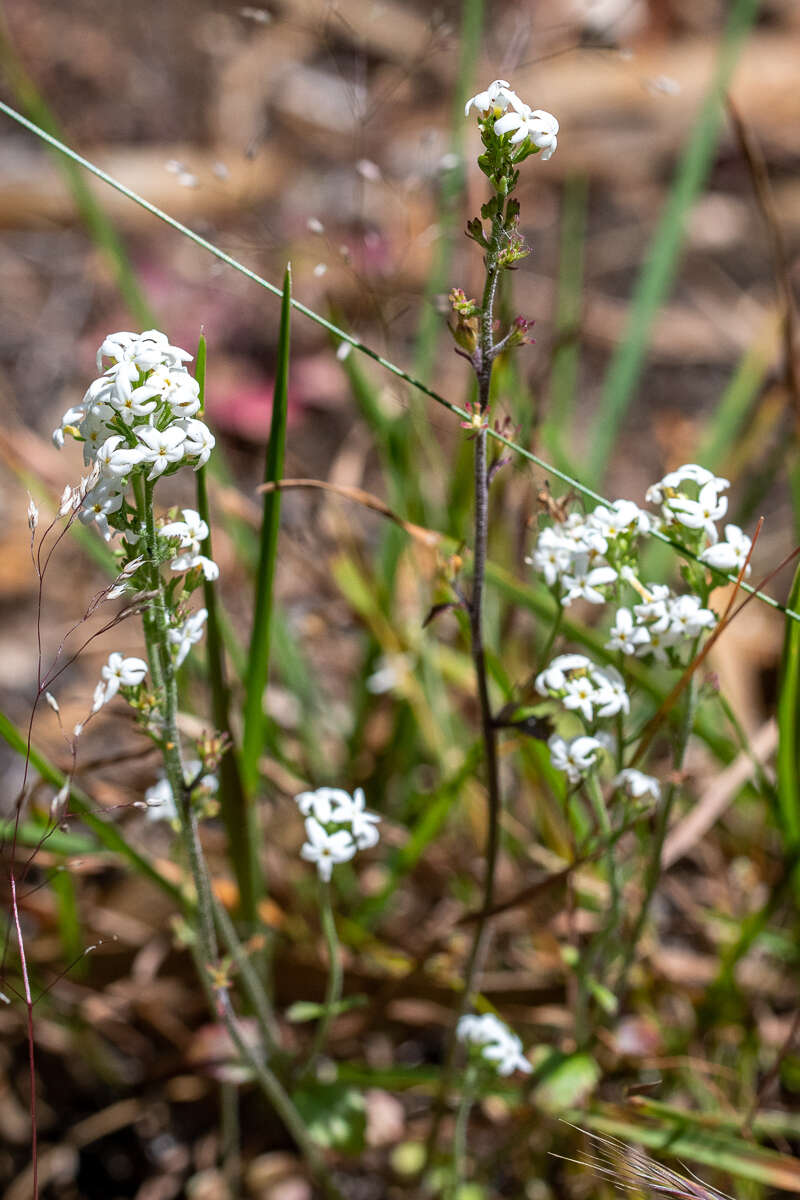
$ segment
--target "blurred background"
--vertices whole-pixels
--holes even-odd
[[[475,161],[479,135],[463,103],[491,79],[504,76],[527,102],[555,113],[562,125],[556,157],[524,164],[521,225],[532,247],[504,301],[504,316],[533,319],[535,342],[500,372],[496,407],[533,451],[609,495],[636,499],[670,467],[696,459],[733,479],[731,515],[751,531],[759,514],[768,517],[754,559],[760,579],[792,549],[798,528],[797,441],[800,401],[787,314],[800,245],[799,7],[794,0],[763,0],[752,23],[746,5],[702,0],[526,0],[430,4],[396,0],[288,0],[261,7],[204,1],[4,0],[0,41],[1,95],[135,191],[277,285],[291,260],[295,296],[459,405],[473,386],[446,330],[449,287],[480,288],[481,258],[462,230],[487,194]],[[235,634],[248,637],[247,551],[269,428],[279,301],[109,188],[66,167],[31,134],[0,114],[0,703],[23,726],[36,688],[35,581],[29,558],[25,487],[53,498],[81,469],[78,448],[55,451],[49,433],[95,375],[94,351],[109,331],[155,325],[192,352],[202,330],[208,341],[207,413],[229,467],[213,490],[222,591]],[[304,783],[372,783],[380,810],[405,823],[409,790],[424,796],[454,763],[451,746],[419,743],[423,717],[401,678],[423,670],[419,626],[434,597],[441,565],[422,552],[393,576],[389,634],[340,564],[370,565],[386,534],[380,519],[334,498],[299,491],[284,495],[275,666],[266,702],[276,732],[263,764],[270,804]],[[116,1167],[69,1158],[47,1195],[171,1197],[203,1169],[209,1098],[185,1066],[201,1015],[182,972],[161,969],[173,953],[164,902],[96,862],[86,866],[83,918],[105,942],[89,989],[78,972],[59,983],[57,1012],[41,1022],[46,1138],[72,1093],[76,1118],[124,1101],[134,1107],[108,1119]],[[324,328],[294,316],[286,475],[367,488],[408,518],[463,540],[470,536],[468,456],[457,419],[355,352],[346,358]],[[748,737],[767,733],[784,627],[774,611],[752,604],[726,636],[712,664]],[[108,714],[84,746],[83,787],[164,856],[169,844],[129,807],[156,775],[123,711]],[[505,475],[494,552],[508,570],[523,577],[544,472],[524,462]],[[52,568],[43,611],[50,650],[105,577],[85,550],[69,547]],[[0,1105],[7,1200],[25,1200],[25,1112],[14,1070],[25,1050],[17,1014],[0,1012],[12,1048],[2,1057],[13,1099]],[[89,650],[63,681],[64,722],[79,719],[109,649],[137,652],[136,630],[126,625],[114,643]],[[395,1010],[392,1029],[411,1063],[437,1055],[428,1002],[444,1028],[439,993]],[[63,925],[45,889],[30,904],[33,961],[52,974],[63,960]],[[447,843],[432,850],[421,882],[394,915],[409,930],[426,916],[451,866]],[[700,868],[728,870],[724,905],[741,885],[769,893],[732,843]],[[402,431],[412,476],[404,489],[375,448],[381,419]],[[786,992],[757,985],[765,1045],[778,1045],[787,1032]],[[679,992],[708,982],[696,960],[675,958],[663,968]],[[296,960],[288,994],[322,988],[313,950]],[[66,755],[50,713],[38,725],[36,739],[62,766]],[[533,637],[530,622],[497,615],[497,629],[520,647]],[[294,824],[270,848],[280,898],[282,855],[297,853]],[[0,748],[9,808],[22,779],[19,759]],[[511,1003],[560,1004],[549,976]],[[469,668],[437,661],[448,686],[469,691]],[[92,1046],[66,1085],[59,1074],[69,1046]],[[373,1061],[389,1059],[389,1032],[373,1032]],[[374,1145],[404,1116],[386,1104]],[[187,482],[164,489],[173,503],[193,503]],[[733,112],[707,100],[728,83]],[[102,1049],[81,1030],[93,1022],[104,1029]],[[435,911],[443,929],[454,912],[452,897]],[[635,1054],[654,1049],[637,1025]],[[80,1031],[67,1032],[63,1015],[78,1011]],[[785,600],[789,579],[779,576],[772,591]],[[693,765],[702,783],[712,768],[699,758]],[[459,861],[474,869],[475,841]],[[477,799],[470,830],[481,839]],[[190,1113],[180,1134],[174,1113]]]

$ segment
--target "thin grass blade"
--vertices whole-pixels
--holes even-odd
[[[263,708],[263,699],[268,680],[274,580],[280,518],[281,494],[279,488],[264,492],[259,559],[255,587],[254,614],[244,708],[244,726],[242,746],[242,772],[246,789],[251,793],[258,779],[258,760],[264,742],[265,720]],[[291,269],[287,266],[284,281],[270,436],[266,456],[264,482],[274,484],[282,478],[286,436],[291,317]]]

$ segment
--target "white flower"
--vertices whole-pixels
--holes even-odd
[[[518,1069],[528,1073],[532,1070],[531,1065],[524,1056],[521,1041],[495,1014],[488,1013],[482,1015],[466,1014],[460,1018],[457,1025],[456,1034],[460,1041],[478,1048],[480,1058],[493,1067],[499,1075],[508,1076]]]
[[[107,517],[120,509],[123,499],[122,493],[109,481],[100,484],[86,494],[78,513],[79,520],[84,524],[95,523],[103,537],[108,542],[114,534],[109,525]]]
[[[613,539],[625,533],[632,532],[643,533],[648,531],[650,522],[649,514],[640,509],[635,503],[624,499],[618,499],[609,506],[598,505],[588,517],[589,524],[597,527],[607,539]]]
[[[540,532],[533,554],[527,561],[544,576],[547,586],[553,587],[570,565],[574,549],[572,541],[559,534],[553,527],[546,527]]]
[[[201,541],[208,537],[209,530],[207,524],[196,511],[188,509],[182,509],[183,521],[176,521],[165,524],[159,531],[160,536],[172,538],[176,537],[180,538],[180,548],[190,548],[197,550]]]
[[[180,667],[188,654],[191,647],[202,639],[204,628],[208,613],[206,608],[202,608],[189,617],[181,624],[167,631],[167,638],[169,643],[177,648],[175,656],[175,668]]]
[[[29,501],[27,509],[27,520],[29,528],[32,533],[36,530],[39,522],[39,510],[32,496],[29,493]]]
[[[718,537],[715,522],[723,517],[727,510],[727,498],[718,494],[717,481],[713,479],[701,487],[697,500],[692,500],[681,495],[667,497],[664,503],[665,515],[669,514],[684,527],[704,530],[712,543],[716,543]]]
[[[314,816],[317,821],[323,824],[327,824],[331,822],[333,803],[341,798],[345,801],[349,801],[349,795],[345,790],[326,787],[321,787],[313,791],[301,793],[295,796],[295,802],[304,816]]]
[[[80,426],[80,435],[84,438],[83,451],[84,464],[88,464],[94,461],[98,449],[109,436],[109,422],[114,418],[114,410],[106,403],[97,403],[90,408]]]
[[[145,383],[134,390],[133,396],[145,403],[149,401],[155,404],[156,398],[169,404],[176,416],[190,418],[200,410],[199,383],[182,367],[171,367],[159,364],[149,375]]]
[[[120,435],[115,434],[107,438],[98,448],[95,455],[95,460],[98,464],[103,475],[119,478],[127,474],[133,466],[139,463],[142,458],[142,450],[129,448],[124,438]]]
[[[565,687],[568,676],[573,672],[588,670],[592,665],[591,660],[584,655],[571,653],[558,656],[535,678],[535,689],[540,695],[545,696],[559,692]]]
[[[351,860],[355,854],[357,847],[352,835],[344,829],[329,834],[312,815],[305,819],[306,840],[301,849],[301,856],[307,861],[316,863],[320,879],[326,882],[330,880],[333,866]]]
[[[626,690],[623,679],[619,672],[612,666],[607,666],[603,668],[594,667],[590,675],[596,687],[593,701],[597,711],[596,715],[600,718],[606,718],[616,715],[621,712],[628,713],[630,709],[630,699]]]
[[[542,151],[542,160],[547,161],[554,154],[557,147],[557,135],[559,131],[559,123],[553,115],[544,110],[533,110],[514,96],[509,98],[513,111],[507,113],[495,122],[494,128],[496,133],[500,135],[511,133],[511,144],[517,144],[529,137],[533,145]]]
[[[656,802],[660,799],[661,789],[659,781],[653,777],[649,776],[634,768],[624,768],[612,781],[612,786],[623,790],[632,798],[639,799],[647,797]]]
[[[576,783],[595,765],[598,755],[604,748],[602,742],[594,737],[582,735],[568,741],[555,733],[548,740],[548,747],[550,751],[552,765],[558,770],[565,772],[570,783]]]
[[[606,644],[606,648],[610,650],[619,650],[628,655],[636,654],[637,647],[649,640],[649,631],[643,626],[635,624],[630,609],[622,607],[618,610],[615,617],[615,622],[610,631],[610,637]]]
[[[568,710],[578,711],[587,722],[591,722],[594,714],[593,705],[595,698],[595,689],[588,675],[578,675],[566,681],[562,702]]]
[[[604,604],[607,598],[597,589],[617,580],[617,571],[609,566],[604,566],[592,568],[588,554],[582,553],[576,556],[569,573],[564,575],[564,584],[567,590],[562,599],[562,604],[567,607],[574,599],[581,598],[595,604]]]
[[[147,817],[151,820],[176,820],[178,816],[175,799],[170,783],[164,775],[160,774],[157,782],[145,791],[145,799],[147,806]],[[194,759],[183,762],[183,781],[188,785],[197,778],[202,767],[201,760]],[[204,774],[194,786],[212,795],[218,791],[219,781],[214,774]]]
[[[700,560],[719,570],[730,572],[739,572],[745,564],[752,545],[751,539],[737,526],[729,523],[725,528],[725,540],[707,548],[700,554]],[[745,577],[749,576],[752,568],[748,562]]]
[[[178,462],[184,457],[185,430],[177,425],[170,425],[163,431],[150,427],[138,427],[136,431],[143,448],[142,461],[153,464],[147,480],[152,480],[159,476],[172,464]]]
[[[187,458],[198,457],[194,469],[196,470],[207,462],[215,445],[215,439],[206,425],[198,419],[190,418],[179,422],[180,427],[184,430],[186,439],[184,451]]]
[[[692,638],[696,636],[704,629],[713,627],[716,623],[717,617],[711,610],[703,608],[699,597],[690,594],[676,597],[669,606],[670,624],[670,631],[679,637]]]
[[[335,823],[349,824],[358,849],[363,850],[376,845],[379,840],[379,833],[375,826],[381,820],[380,816],[367,810],[365,806],[365,797],[363,789],[357,787],[351,798],[347,792],[338,792],[333,804],[332,819]]]
[[[114,652],[109,656],[107,664],[101,668],[101,681],[95,690],[92,712],[96,712],[116,694],[120,687],[136,687],[143,681],[148,669],[147,664],[139,657],[123,657],[122,653]]]
[[[492,108],[499,113],[504,112],[511,102],[511,98],[517,99],[514,92],[510,89],[510,85],[507,81],[498,79],[493,81],[484,91],[477,94],[468,100],[465,106],[465,116],[469,115],[470,110],[473,106],[480,114],[485,114]]]
[[[137,387],[124,394],[118,394],[111,403],[116,411],[127,424],[132,424],[136,417],[148,416],[157,408],[157,400],[144,393],[142,387]]]

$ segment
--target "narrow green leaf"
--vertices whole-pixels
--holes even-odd
[[[777,712],[779,733],[777,758],[778,810],[779,821],[788,851],[796,851],[800,845],[800,743],[797,738],[800,733],[800,627],[794,621],[787,621],[782,659],[781,680]],[[800,599],[800,567],[795,573],[789,605],[796,605]]]
[[[72,973],[80,977],[86,973],[86,960],[82,957],[84,946],[74,878],[66,868],[59,868],[50,875],[49,886],[55,898],[59,931],[61,939],[65,964],[73,964]]]
[[[588,460],[585,476],[595,487],[602,478],[617,439],[618,432],[644,367],[650,333],[654,319],[676,276],[687,217],[691,207],[704,185],[712,163],[723,118],[722,101],[744,40],[757,14],[760,0],[733,0],[721,45],[715,74],[682,156],[677,175],[650,246],[649,253],[631,300],[629,321],[624,337],[612,358],[604,383],[599,409],[586,441]]]
[[[263,748],[265,725],[263,702],[269,671],[271,623],[273,603],[273,586],[280,520],[281,492],[277,489],[264,494],[259,560],[255,587],[253,627],[250,644],[249,665],[244,706],[244,725],[242,749],[242,770],[246,788],[251,792],[258,780],[258,760]],[[282,479],[286,435],[291,314],[291,270],[288,266],[285,272],[270,434],[266,457],[264,482],[273,483]]]
[[[208,614],[206,626],[208,671],[213,719],[217,732],[226,734],[230,741],[230,748],[221,760],[219,768],[219,794],[220,810],[228,841],[229,857],[237,880],[242,916],[251,924],[255,921],[259,891],[257,880],[257,856],[253,853],[248,835],[247,802],[239,767],[238,754],[230,721],[230,692],[225,675],[222,632],[216,585],[204,577],[203,584],[204,601]],[[196,472],[198,513],[209,530],[202,544],[202,553],[213,560],[211,525],[207,488],[206,465]],[[200,389],[201,413],[205,408],[207,348],[205,337],[201,334],[196,355],[195,374]]]

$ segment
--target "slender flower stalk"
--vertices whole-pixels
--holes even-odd
[[[326,1045],[332,1021],[341,999],[343,975],[342,970],[341,951],[337,934],[331,898],[330,882],[320,877],[318,886],[322,927],[328,956],[328,977],[322,1015],[319,1019],[307,1061],[300,1074],[301,1078],[312,1074],[318,1060]]]
[[[488,546],[490,485],[494,469],[489,467],[487,451],[493,366],[497,354],[525,343],[529,322],[520,316],[501,340],[495,343],[495,304],[501,272],[510,267],[529,253],[518,231],[519,204],[511,195],[518,181],[518,164],[541,149],[526,131],[501,125],[506,108],[530,112],[504,80],[497,80],[467,103],[466,112],[477,109],[484,150],[478,163],[493,185],[495,195],[482,207],[481,216],[468,222],[466,233],[484,249],[485,279],[480,306],[467,299],[464,292],[455,288],[450,297],[457,324],[451,329],[461,355],[470,361],[478,383],[478,403],[470,425],[474,442],[473,482],[474,508],[472,591],[468,599],[461,600],[469,619],[471,653],[476,679],[487,786],[488,830],[481,910],[464,973],[464,986],[457,1003],[427,1143],[425,1169],[429,1169],[435,1153],[447,1097],[453,1079],[458,1048],[457,1029],[474,990],[488,946],[501,830],[502,802],[497,740],[497,726],[491,704],[484,642],[483,602]],[[489,233],[484,230],[483,220],[491,220]]]

